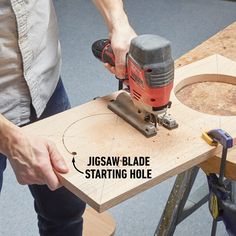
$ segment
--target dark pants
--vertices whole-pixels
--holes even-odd
[[[40,235],[45,236],[82,236],[82,232],[83,222],[82,215],[85,209],[85,203],[66,189],[63,187],[55,191],[50,191],[46,185],[30,185],[29,188],[35,201],[35,210],[38,215],[38,223]],[[65,90],[62,81],[60,80],[41,117],[37,119],[33,108],[31,108],[31,122],[48,117],[68,109],[70,108],[70,104]],[[6,167],[6,157],[0,154],[0,193],[2,188],[3,176],[3,172]]]

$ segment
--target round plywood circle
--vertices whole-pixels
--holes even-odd
[[[175,91],[176,97],[185,105],[197,111],[208,114],[226,116],[236,116],[236,78],[234,77],[223,75],[200,75],[187,78],[177,85]]]

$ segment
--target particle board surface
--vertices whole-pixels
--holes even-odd
[[[179,124],[179,129],[169,131],[161,126],[156,137],[146,138],[135,129],[120,118],[107,109],[107,103],[117,95],[117,93],[104,97],[35,123],[23,128],[33,133],[53,140],[66,161],[70,169],[69,173],[64,175],[58,174],[62,184],[79,197],[85,201],[96,210],[101,212],[149,188],[206,160],[219,152],[219,148],[212,147],[205,143],[201,138],[201,132],[215,128],[223,128],[236,138],[235,116],[221,116],[206,114],[196,111],[182,104],[176,97],[174,93],[185,83],[187,78],[203,74],[223,74],[228,75],[229,80],[228,82],[236,84],[236,63],[219,55],[214,55],[205,59],[180,68],[176,70],[175,83],[175,88],[172,93],[171,98],[173,104],[171,110],[171,115],[175,117]],[[150,156],[150,166],[141,168],[152,170],[152,179],[114,179],[110,178],[96,179],[86,179],[84,174],[78,173],[73,166],[72,159],[74,155],[76,165],[81,171],[85,172],[88,167],[88,158],[93,155],[98,156],[131,156],[131,160],[136,156]],[[129,167],[117,166],[110,169],[120,169],[124,168],[128,170],[132,168],[139,169],[142,167]],[[105,167],[94,167],[96,169]]]
[[[175,64],[176,68],[186,65],[201,59],[205,58],[214,54],[219,54],[228,58],[236,62],[236,22],[234,22],[228,26],[199,45],[182,56],[175,61]]]
[[[219,115],[236,116],[236,86],[232,84],[221,82],[204,82],[206,83],[198,82],[200,83],[195,83],[185,87],[176,94],[179,100],[184,104],[198,111],[214,115]],[[225,79],[223,77],[222,81]]]

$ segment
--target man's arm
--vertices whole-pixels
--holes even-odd
[[[57,150],[54,144],[48,140],[37,137],[31,134],[27,134],[20,128],[16,126],[9,121],[0,114],[0,153],[6,155],[11,164],[14,171],[17,179],[20,184],[46,184],[52,190],[57,189],[60,185],[59,181],[53,169],[57,170],[58,172],[65,173],[69,170],[68,169],[63,159]]]
[[[100,12],[103,16],[108,28],[109,32],[109,36],[111,41],[111,45],[115,55],[115,63],[116,67],[114,68],[106,64],[106,67],[119,78],[124,78],[125,74],[125,65],[126,55],[129,49],[131,39],[137,36],[133,29],[130,25],[126,14],[123,7],[123,0],[92,0],[97,7]]]

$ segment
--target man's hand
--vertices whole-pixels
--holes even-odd
[[[115,68],[109,65],[110,64],[105,64],[106,68],[111,72],[115,74],[119,79],[124,79],[126,70],[125,71],[126,55],[129,50],[131,40],[136,37],[136,33],[132,28],[129,23],[128,18],[123,8],[123,0],[93,0],[94,3],[103,16],[106,23],[108,27],[110,40],[111,40],[111,44],[113,51],[115,55]]]
[[[131,40],[135,37],[137,36],[133,29],[128,25],[127,26],[116,29],[114,29],[110,34],[111,46],[113,50],[115,57],[115,67],[113,67],[106,63],[105,66],[111,73],[115,74],[117,78],[122,79],[126,78],[125,77],[126,69],[126,56],[129,50]]]
[[[5,122],[5,125],[1,125],[1,133],[0,131],[1,142],[0,151],[7,156],[15,173],[17,179],[19,183],[23,185],[28,184],[37,184],[41,185],[46,184],[51,190],[55,190],[60,187],[60,184],[57,176],[54,171],[55,170],[61,173],[65,173],[69,171],[62,157],[58,151],[56,147],[51,141],[32,135],[24,133],[23,130],[17,127],[12,124]]]

